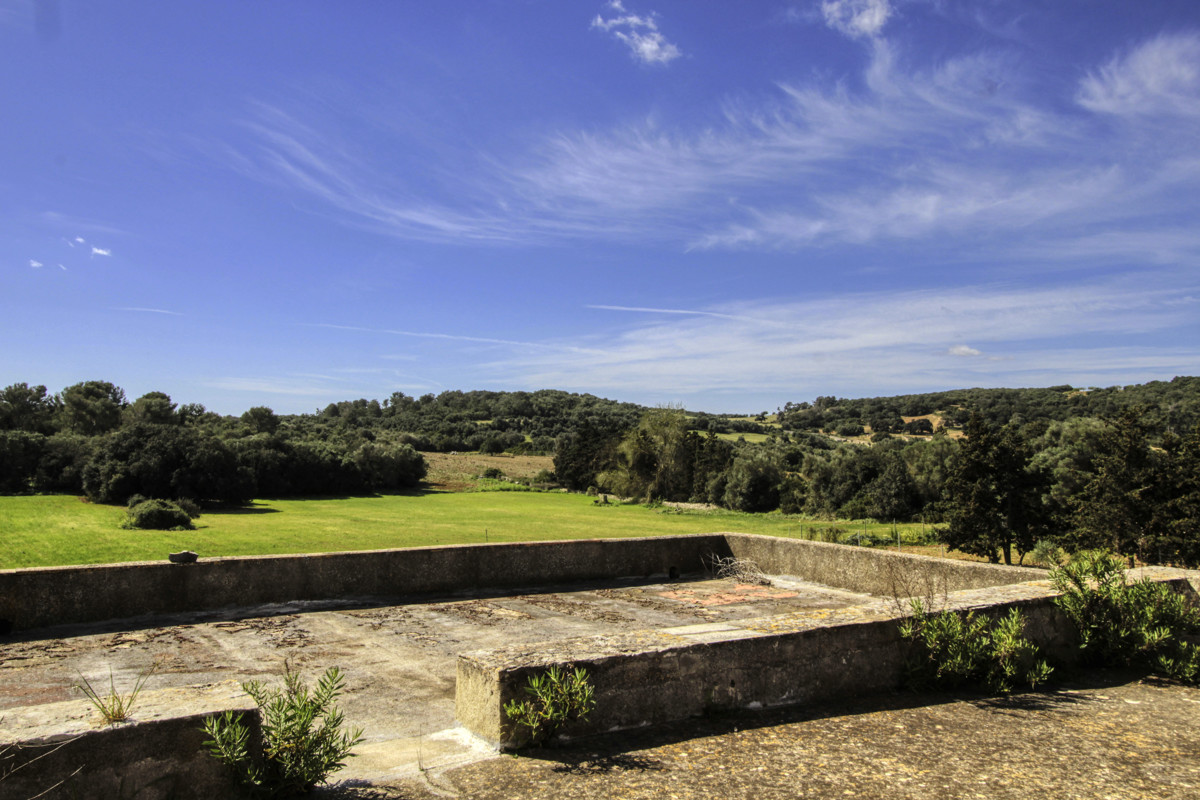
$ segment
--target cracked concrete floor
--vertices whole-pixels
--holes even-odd
[[[365,740],[338,779],[356,782],[388,781],[493,757],[496,753],[454,724],[454,688],[458,652],[644,629],[726,622],[785,613],[860,605],[871,597],[780,577],[767,585],[724,579],[687,578],[670,582],[618,581],[507,593],[483,593],[409,602],[369,600],[337,603],[294,603],[139,620],[46,629],[9,638],[0,645],[0,739],[11,737],[22,726],[95,716],[77,686],[83,675],[97,688],[127,690],[155,664],[138,704],[144,709],[198,710],[214,698],[237,696],[244,680],[277,681],[288,662],[312,681],[329,666],[339,666],[346,675],[346,690],[340,703],[350,725],[364,727]]]

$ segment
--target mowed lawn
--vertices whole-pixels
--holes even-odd
[[[745,514],[723,511],[681,513],[638,505],[596,505],[589,496],[561,493],[505,492],[437,493],[318,499],[260,500],[243,509],[209,511],[196,520],[196,531],[141,531],[121,529],[124,508],[86,503],[73,496],[0,496],[0,568],[12,568],[164,559],[170,551],[191,550],[208,557],[243,555],[305,553],[471,543],[644,536],[727,531],[808,537],[834,523],[844,530],[887,536],[890,525],[815,522],[774,514]],[[899,526],[905,541],[918,533],[920,526]]]

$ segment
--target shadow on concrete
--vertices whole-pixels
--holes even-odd
[[[706,573],[686,573],[678,577],[670,578],[659,574],[642,577],[632,577],[527,587],[470,589],[449,593],[430,593],[389,596],[350,597],[324,600],[302,600],[199,611],[168,612],[92,622],[74,623],[13,631],[11,623],[5,628],[6,620],[0,619],[0,643],[7,644],[163,628],[184,627],[203,623],[230,622],[334,610],[353,611],[421,604],[450,603],[484,599],[489,600],[510,597],[552,595],[569,592],[632,588],[670,583],[680,585],[709,580],[713,577]]]
[[[962,703],[984,710],[1016,716],[1030,711],[1071,712],[1093,705],[1098,700],[1081,693],[1123,685],[1142,676],[1127,671],[1104,670],[1073,675],[1071,681],[1042,691],[1015,694],[1004,697],[990,697],[967,691],[928,693],[901,692],[818,706],[800,706],[759,711],[737,710],[635,730],[627,730],[570,740],[557,746],[519,751],[521,757],[556,763],[553,772],[575,774],[596,774],[621,771],[650,772],[665,768],[656,759],[630,754],[709,736],[717,736],[802,722]]]

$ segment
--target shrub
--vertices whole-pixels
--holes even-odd
[[[201,514],[201,509],[198,503],[188,498],[180,498],[173,502],[188,515],[192,519],[198,518]]]
[[[527,730],[526,744],[539,744],[549,741],[563,724],[574,721],[586,719],[595,705],[594,690],[587,672],[581,668],[570,669],[553,666],[547,671],[529,676],[525,691],[532,699],[519,702],[512,700],[504,706],[505,715],[510,720]]]
[[[129,529],[158,530],[190,530],[194,528],[189,514],[173,501],[150,499],[138,503],[127,510],[127,517],[123,527]]]
[[[1184,597],[1165,584],[1146,580],[1127,582],[1122,560],[1105,551],[1084,551],[1077,554],[1066,564],[1051,571],[1051,579],[1061,594],[1054,602],[1077,626],[1084,663],[1149,668],[1176,679],[1194,682],[1200,679],[1200,648],[1183,638],[1200,632],[1200,612]]]
[[[234,768],[240,782],[252,796],[269,798],[290,797],[308,793],[332,773],[343,767],[353,748],[362,741],[362,730],[341,731],[344,719],[335,702],[343,688],[343,676],[335,666],[327,669],[312,693],[289,664],[285,671],[284,688],[269,689],[257,681],[245,682],[242,687],[255,701],[262,716],[262,753],[259,759],[251,753],[249,730],[236,712],[228,711],[218,717],[206,718],[203,729],[210,738],[204,743],[210,754]]]
[[[966,684],[986,687],[992,693],[1010,693],[1019,684],[1026,684],[1033,688],[1047,679],[1053,670],[1044,660],[1038,659],[1038,647],[1023,636],[1024,618],[1015,607],[1004,617],[994,620],[968,612],[964,615],[949,611],[932,614],[926,611],[922,602],[915,599],[911,603],[913,614],[900,627],[901,636],[917,645],[917,651],[909,661],[909,683],[918,689],[930,685],[955,687]]]
[[[503,480],[505,477],[505,473],[500,468],[492,466],[487,468],[482,472],[480,477],[493,480]]]
[[[541,469],[532,477],[531,482],[535,484],[552,484],[557,483],[557,477],[553,470]]]

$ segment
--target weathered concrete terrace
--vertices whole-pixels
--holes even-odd
[[[37,782],[68,776],[96,796],[132,788],[142,797],[218,797],[228,776],[200,753],[199,716],[250,707],[240,681],[278,679],[287,663],[312,678],[334,664],[348,675],[343,710],[367,738],[341,779],[385,784],[489,757],[515,737],[502,712],[504,701],[520,696],[527,676],[554,664],[585,666],[596,688],[597,710],[572,733],[594,733],[674,722],[717,711],[827,702],[895,689],[903,678],[904,649],[898,633],[908,596],[926,597],[949,609],[997,614],[1019,607],[1027,614],[1027,632],[1052,655],[1069,661],[1075,650],[1074,634],[1052,605],[1053,592],[1042,571],[908,556],[884,551],[738,534],[426,548],[406,550],[206,560],[190,565],[150,563],[0,572],[0,619],[10,632],[0,643],[0,742],[23,742],[22,759],[42,745],[68,744],[3,788],[39,791]],[[131,725],[104,730],[74,685],[83,675],[104,693],[110,674],[118,690],[127,690],[154,666]],[[1195,598],[1198,575],[1179,570],[1144,572]],[[717,578],[704,571],[722,558],[755,567],[737,578]],[[70,775],[80,763],[89,770],[83,779]]]
[[[99,720],[77,687],[82,674],[98,688],[108,689],[110,669],[118,689],[130,689],[141,674],[157,663],[133,716],[144,719],[158,709],[180,716],[228,703],[244,704],[239,683],[249,679],[278,680],[287,662],[311,678],[335,664],[347,674],[347,691],[341,704],[352,724],[365,728],[366,741],[341,778],[383,780],[494,753],[455,726],[455,662],[460,651],[534,645],[545,650],[556,641],[593,636],[613,636],[647,628],[692,631],[719,630],[749,618],[849,607],[869,600],[869,596],[795,580],[779,580],[768,586],[696,575],[673,580],[624,579],[579,586],[540,587],[533,591],[471,593],[407,603],[345,603],[316,601],[174,615],[143,628],[117,622],[60,626],[16,636],[0,647],[0,741],[72,724],[86,730]]]

